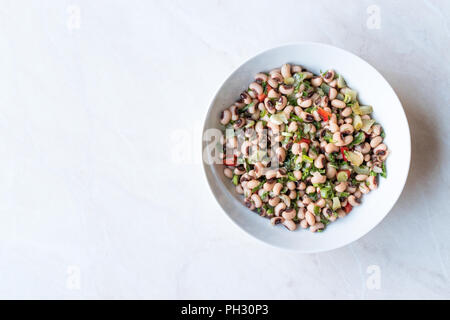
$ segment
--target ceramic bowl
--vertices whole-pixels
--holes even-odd
[[[214,196],[227,215],[234,223],[251,236],[273,246],[309,253],[331,250],[348,244],[367,234],[387,215],[398,199],[406,182],[410,164],[410,133],[406,116],[399,100],[391,86],[376,69],[359,57],[347,51],[330,45],[306,42],[286,45],[270,49],[258,54],[242,64],[224,81],[211,103],[204,122],[204,133],[213,128],[223,129],[218,120],[222,110],[232,105],[253,80],[256,73],[279,67],[284,63],[297,64],[317,74],[322,70],[333,69],[344,77],[349,87],[357,91],[360,102],[366,105],[372,105],[374,109],[373,116],[383,127],[386,134],[385,142],[391,152],[386,163],[388,175],[386,179],[380,178],[378,189],[364,196],[361,205],[353,209],[349,215],[332,223],[321,233],[314,233],[299,228],[291,233],[281,225],[272,226],[268,220],[244,207],[242,195],[237,194],[230,180],[223,175],[223,164],[208,164],[211,156],[205,154],[203,164],[207,180]],[[202,141],[204,151],[209,141]]]

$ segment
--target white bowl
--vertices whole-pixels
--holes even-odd
[[[242,229],[254,237],[266,243],[277,247],[295,250],[306,253],[310,253],[331,250],[348,244],[360,238],[376,226],[389,212],[399,197],[406,182],[410,164],[410,134],[406,116],[400,102],[393,89],[378,71],[358,56],[339,48],[319,43],[302,42],[278,47],[265,51],[248,60],[235,70],[224,82],[215,96],[209,108],[204,125],[204,131],[211,128],[221,128],[218,121],[221,111],[231,105],[248,86],[256,73],[279,67],[284,63],[298,64],[317,74],[321,70],[333,69],[344,77],[349,87],[358,91],[359,100],[364,104],[373,106],[374,110],[373,116],[384,128],[386,135],[385,141],[391,153],[386,162],[387,172],[387,179],[380,178],[379,188],[364,196],[361,205],[353,209],[349,215],[328,225],[324,232],[316,233],[301,229],[291,232],[280,225],[276,226],[270,225],[269,220],[261,217],[244,206],[242,196],[236,193],[231,181],[223,175],[223,165],[219,164],[210,165],[204,162],[204,168],[209,185],[218,202],[229,217]],[[203,151],[208,143],[203,141]]]

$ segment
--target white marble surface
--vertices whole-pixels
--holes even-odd
[[[450,4],[446,1],[289,1],[281,6],[269,1],[2,1],[0,8],[0,298],[300,298],[334,299],[339,298],[450,298],[449,125],[448,118],[450,60],[448,54],[450,29]],[[200,164],[200,142],[202,121],[210,101],[223,79],[244,60],[262,50],[279,44],[302,40],[324,42],[348,49],[374,65],[394,87],[405,107],[412,133],[412,163],[407,185],[399,201],[385,220],[361,240],[335,251],[313,255],[302,255],[271,248],[252,239],[234,226],[222,212],[209,190]],[[380,286],[367,285],[377,274],[380,270]]]

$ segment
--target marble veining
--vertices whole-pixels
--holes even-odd
[[[282,6],[270,1],[138,1],[76,0],[68,2],[1,1],[0,6],[0,200],[0,298],[167,298],[342,299],[450,298],[449,171],[447,167],[450,156],[450,126],[445,115],[450,99],[449,86],[450,62],[448,58],[450,3],[443,1],[288,1]],[[232,224],[212,197],[202,172],[200,143],[202,122],[210,101],[224,78],[244,60],[267,48],[293,41],[316,41],[336,45],[361,56],[378,69],[392,85],[404,105],[412,133],[412,160],[410,174],[403,194],[388,216],[365,237],[341,249],[320,254],[304,255],[272,248],[255,241]],[[269,25],[257,17],[270,17],[271,12],[288,13],[287,17]]]

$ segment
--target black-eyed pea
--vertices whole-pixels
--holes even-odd
[[[325,183],[325,182],[327,178],[325,175],[321,175],[319,172],[315,172],[314,171],[313,176],[311,179],[311,183],[316,184]]]
[[[370,154],[365,154],[364,157],[364,161],[369,162],[371,158]]]
[[[320,169],[324,168],[326,162],[325,160],[325,156],[322,154],[320,154],[314,161],[314,166]]]
[[[295,182],[291,181],[288,181],[286,185],[289,190],[294,190],[296,189],[296,185]]]
[[[310,231],[312,232],[316,232],[316,231],[324,229],[324,227],[325,227],[323,223],[319,222],[314,225],[310,227]]]
[[[321,76],[316,76],[311,79],[311,85],[315,87],[319,87],[323,82],[323,78],[319,77]]]
[[[265,174],[267,180],[269,180],[276,177],[277,173],[277,171],[275,170],[268,170]]]
[[[357,199],[354,195],[350,195],[347,200],[350,205],[354,207],[360,205],[358,198]]]
[[[261,86],[262,85],[256,82],[254,82],[249,85],[249,89],[253,91],[258,95],[262,94],[263,92],[263,87]]]
[[[366,194],[370,192],[370,190],[368,186],[364,183],[361,183],[359,186],[359,191],[360,189],[361,193]]]
[[[291,65],[289,64],[283,64],[281,68],[281,74],[284,78],[288,78],[291,77]]]
[[[336,145],[332,143],[328,143],[325,148],[325,152],[329,154],[330,153],[337,152],[339,151],[339,147]]]
[[[264,82],[267,82],[268,78],[268,76],[264,73],[260,73],[256,74],[254,78],[255,78],[255,82],[259,83],[260,84]]]
[[[283,110],[283,114],[284,113],[287,119],[290,119],[291,114],[294,109],[294,107],[290,105],[286,106]]]
[[[282,178],[286,177],[287,173],[287,170],[284,168],[280,168],[277,171],[277,173],[276,177],[278,178]]]
[[[303,203],[305,207],[311,203],[312,201],[306,193],[302,198],[302,203]]]
[[[263,190],[267,192],[272,191],[273,188],[276,183],[276,179],[274,178],[271,179],[266,181],[263,186]]]
[[[373,126],[372,127],[372,137],[375,137],[380,135],[381,133],[381,125],[377,124]]]
[[[308,152],[309,148],[309,144],[305,142],[301,142],[300,144],[300,148],[302,152],[304,152],[302,151]]]
[[[297,195],[297,192],[294,190],[290,190],[288,194],[288,197],[292,200],[296,199]]]
[[[292,220],[296,217],[296,213],[295,209],[291,208],[289,208],[285,210],[281,214],[283,218],[287,220]]]
[[[314,212],[316,205],[312,202],[307,205],[307,210],[312,213],[314,213]]]
[[[348,183],[344,181],[345,182],[340,182],[339,184],[335,186],[335,190],[338,192],[344,192],[346,190]]]
[[[291,200],[287,195],[283,194],[279,196],[282,202],[283,201],[285,203],[286,207],[290,207],[291,203]]]
[[[282,147],[278,147],[280,148],[276,149],[276,154],[279,162],[282,163],[283,163],[286,158],[286,150]]]
[[[293,85],[283,84],[281,84],[279,88],[279,92],[284,95],[289,96],[294,92],[294,88],[295,89]],[[283,96],[281,96],[285,98],[287,97]]]
[[[303,182],[299,182],[297,188],[299,190],[304,191],[306,188],[306,184],[302,181]]]
[[[332,114],[329,120],[330,124],[332,123],[337,124],[337,116],[334,112],[333,114],[332,111],[329,107],[328,110],[328,112],[332,113]]]
[[[299,155],[302,151],[301,150],[300,143],[294,143],[291,148],[291,152],[295,155]]]
[[[279,224],[284,222],[284,218],[280,217],[272,217],[270,221],[272,225],[274,225]]]
[[[354,128],[352,124],[346,123],[340,126],[340,130],[341,134],[345,134],[348,135],[353,133],[354,132]]]
[[[323,74],[322,75],[323,78],[326,83],[329,83],[333,81],[335,74],[334,70],[329,70]]]
[[[239,194],[243,194],[244,192],[244,190],[240,184],[235,187],[237,188],[235,188],[237,193]]]
[[[375,136],[377,137],[372,138],[370,142],[370,146],[371,148],[375,148],[381,144],[383,140],[384,139],[380,136]]]
[[[257,177],[256,173],[254,169],[253,169],[249,171],[248,174],[249,176],[255,179],[257,178]]]
[[[295,65],[291,66],[291,68],[292,73],[295,73],[293,74],[298,73],[303,71],[301,70],[303,70],[301,66],[297,65]]]
[[[337,131],[339,132],[335,132],[332,137],[334,144],[334,145],[339,147],[344,146],[344,139],[341,132]]]
[[[347,118],[345,117],[349,117],[352,113],[352,109],[351,107],[347,107],[343,109],[341,113],[342,117]]]
[[[309,225],[306,219],[304,219],[300,221],[300,225],[302,227],[300,228],[307,229]]]
[[[270,99],[268,96],[266,99],[265,97],[264,104],[265,108],[270,114],[274,114],[277,111],[274,104]],[[269,91],[271,92],[274,90]]]
[[[256,208],[260,208],[262,205],[262,201],[259,195],[255,193],[256,194],[252,194],[251,199],[255,205]]]
[[[374,190],[378,188],[377,187],[378,185],[376,176],[369,176],[366,181],[368,182],[368,186],[370,190]]]
[[[262,163],[262,162],[259,161],[255,163],[254,167],[254,171],[256,175],[257,179],[258,178],[264,175],[265,167]]]
[[[297,225],[294,221],[290,220],[284,220],[283,224],[288,230],[293,231],[297,229]]]
[[[346,191],[350,193],[354,193],[357,189],[357,188],[356,186],[348,185]]]
[[[325,199],[322,198],[320,199],[317,201],[316,201],[315,205],[319,207],[320,208],[324,208],[326,204],[326,203]]]
[[[346,145],[347,145],[353,142],[353,138],[354,139],[352,135],[348,135],[344,137],[343,144]]]
[[[233,177],[233,171],[229,168],[224,168],[224,174],[227,178],[232,179]]]
[[[358,199],[360,199],[362,195],[362,193],[358,190],[356,190],[353,195]]]
[[[244,205],[248,208],[253,211],[254,210],[256,209],[255,204],[250,200],[252,199],[246,198],[244,201]]]
[[[368,177],[368,175],[361,174],[357,174],[355,178],[356,180],[362,182],[360,181],[365,181]]]
[[[382,143],[383,144],[379,144],[376,148],[373,149],[373,153],[376,155],[382,155],[386,154],[387,148],[387,146],[386,145]]]
[[[347,215],[345,211],[343,209],[339,209],[335,212],[337,213],[339,218],[343,218]]]
[[[302,208],[302,207],[298,209],[298,211],[297,216],[299,220],[303,220],[305,218],[305,214],[306,212],[305,208]]]
[[[248,93],[250,92],[245,91],[240,94],[240,100],[246,104],[250,104],[252,101],[252,96]]]
[[[255,179],[253,180],[248,181],[246,187],[249,189],[253,189],[257,187],[260,183],[261,182]]]
[[[315,193],[316,189],[314,186],[308,186],[306,189],[306,194],[308,194]]]
[[[274,186],[272,191],[275,195],[279,195],[282,189],[283,189],[283,185],[282,184],[277,182]]]
[[[294,121],[290,123],[288,127],[288,132],[292,133],[297,131],[298,130],[298,126],[297,122]]]
[[[309,211],[308,210],[305,214],[305,218],[309,226],[312,226],[316,224],[316,220],[314,214]]]
[[[231,105],[233,106],[229,107],[229,110],[231,114],[231,120],[235,121],[239,119],[239,115],[238,108],[236,105]]]
[[[236,175],[240,175],[238,176],[245,174],[246,172],[245,167],[242,165],[240,165],[236,167],[233,172]]]
[[[355,149],[363,154],[366,154],[370,152],[371,148],[370,144],[368,142],[364,142],[366,143],[358,145],[355,148]]]
[[[301,98],[297,99],[297,104],[302,108],[309,108],[312,104],[312,99],[310,98]]]
[[[325,207],[322,209],[322,213],[327,219],[331,217],[333,213],[333,212],[329,207]]]
[[[246,122],[245,118],[241,118],[237,119],[234,123],[233,126],[234,129],[239,129],[243,127],[246,123]]]
[[[312,159],[314,160],[317,159],[318,156],[316,152],[314,152],[311,148],[308,153],[308,156]]]
[[[232,115],[230,111],[229,110],[225,110],[221,112],[220,121],[222,125],[227,125],[231,120]]]
[[[329,163],[328,165],[327,163],[326,175],[328,179],[332,179],[336,176],[337,172],[337,170]]]
[[[252,147],[252,143],[249,141],[244,141],[241,146],[241,152],[244,156],[248,156],[250,152],[250,148]]]
[[[341,109],[346,108],[346,103],[342,101],[337,99],[333,99],[332,101],[331,99],[331,105],[336,108]]]
[[[281,200],[280,199],[279,197],[274,197],[270,199],[269,200],[268,202],[270,206],[274,207],[279,204]]]
[[[277,204],[274,209],[274,212],[276,216],[281,216],[282,212],[286,209],[286,206],[284,202],[281,202]]]
[[[328,95],[329,100],[334,100],[337,96],[338,93],[336,89],[331,87],[330,87]]]
[[[287,98],[284,96],[280,96],[276,101],[275,106],[276,110],[280,111],[284,109],[287,104]],[[280,93],[281,91],[281,86],[280,88]]]
[[[322,119],[319,113],[317,112],[319,111],[314,110],[312,113],[313,116],[315,121],[319,122],[323,120]]]
[[[302,172],[298,170],[297,170],[293,171],[293,173],[294,177],[298,180],[301,180],[302,176]]]

